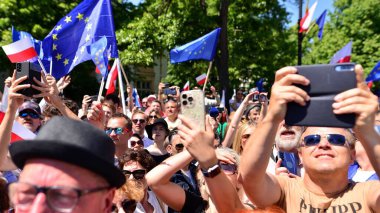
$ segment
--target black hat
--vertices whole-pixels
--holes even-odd
[[[163,118],[160,118],[156,119],[154,123],[150,125],[147,125],[145,129],[146,129],[148,136],[151,140],[153,140],[152,135],[152,131],[154,126],[157,125],[163,125],[167,133],[167,135],[169,134],[170,130],[169,130],[167,122]]]
[[[73,120],[65,117],[57,117],[51,119],[39,132],[34,140],[26,140],[11,144],[9,149],[13,161],[19,168],[23,168],[27,159],[38,158],[48,158],[57,160],[72,164],[89,170],[101,176],[107,180],[112,187],[119,187],[125,183],[125,177],[121,171],[114,165],[114,160],[115,146],[111,138],[102,131],[85,122]]]

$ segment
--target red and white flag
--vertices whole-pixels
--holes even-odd
[[[352,41],[348,42],[343,48],[336,52],[332,58],[331,57],[330,64],[341,63],[350,62],[352,49]]]
[[[300,29],[299,32],[301,33],[307,31],[311,23],[315,10],[317,6],[318,1],[315,1],[315,2],[310,9],[311,10],[307,9],[306,10],[305,16],[301,19],[300,25]]]
[[[29,38],[24,38],[24,39],[16,41],[16,42],[3,46],[2,47],[4,51],[12,63],[17,63],[26,61],[38,56],[33,44]]]
[[[199,85],[201,85],[205,84],[206,78],[206,74],[204,73],[200,75],[201,76],[196,77],[196,80]]]
[[[108,75],[105,87],[107,90],[106,95],[114,93],[116,86],[116,80],[118,76],[118,68],[117,63],[119,63],[118,59],[117,58],[114,62],[112,67]]]
[[[187,81],[183,88],[183,91],[188,91],[190,89],[189,85],[189,81]]]

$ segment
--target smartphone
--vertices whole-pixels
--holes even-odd
[[[165,88],[164,90],[164,94],[167,95],[176,95],[176,89],[170,88]]]
[[[181,92],[180,98],[181,104],[181,114],[190,119],[196,124],[200,126],[204,131],[205,129],[205,103],[204,94],[202,90],[188,90],[190,91],[185,91]]]
[[[265,102],[267,100],[267,96],[263,94],[260,94],[259,97],[259,101],[261,102]]]
[[[40,81],[41,81],[41,68],[40,66],[33,63],[28,62],[25,62],[21,63],[16,63],[16,79],[20,78],[24,76],[28,76],[28,78],[19,84],[24,84],[37,85],[33,78],[35,78]],[[32,96],[40,93],[40,91],[35,89],[31,87],[28,88],[24,89],[18,91],[18,93],[19,93],[29,97],[33,97]]]
[[[311,99],[307,102],[306,106],[302,106],[294,102],[288,103],[287,108],[287,112],[285,118],[286,125],[306,126],[336,127],[349,128],[353,127],[355,123],[355,113],[337,115],[333,113],[332,105],[334,102],[334,98],[337,94],[356,87],[356,78],[354,70],[356,64],[352,63],[344,63],[340,64],[333,64],[301,66],[296,66],[298,74],[305,76],[310,82],[309,86],[295,85],[307,92]]]
[[[255,92],[258,94],[254,94],[252,98],[252,101],[259,101],[259,97],[258,88],[257,87],[255,88],[251,88],[249,92],[250,93]]]

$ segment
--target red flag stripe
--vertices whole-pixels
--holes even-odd
[[[33,47],[31,47],[15,54],[7,55],[11,62],[13,63],[22,62],[28,60],[37,56],[37,53]]]
[[[350,60],[351,56],[345,56],[345,57],[341,59],[336,63],[343,63],[350,62]]]

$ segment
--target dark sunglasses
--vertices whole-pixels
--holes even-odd
[[[156,118],[157,120],[158,116],[154,115],[149,115],[150,118]]]
[[[175,148],[178,150],[180,150],[184,148],[184,145],[181,143],[177,144],[176,143]]]
[[[133,147],[137,144],[143,146],[144,146],[143,142],[141,140],[133,141],[131,139],[130,143],[131,147]]]
[[[106,127],[105,132],[108,136],[109,135],[112,133],[113,130],[115,133],[115,134],[119,135],[123,133],[124,128],[120,128],[121,127],[117,128],[107,128]]]
[[[251,134],[245,134],[241,136],[243,137],[241,138],[245,139],[248,139],[249,138]]]
[[[146,120],[144,119],[134,119],[131,121],[135,124],[137,124],[139,122],[142,124],[146,122]]]
[[[139,180],[143,179],[146,173],[146,170],[140,169],[139,170],[131,171],[126,170],[122,170],[123,174],[126,176],[127,180],[132,173],[134,179]]]
[[[331,145],[340,146],[344,146],[346,142],[346,139],[344,135],[338,134],[328,134],[325,136],[322,137],[326,137],[326,138]],[[305,146],[315,146],[319,144],[321,140],[322,136],[318,134],[313,134],[315,135],[309,135],[305,136],[303,140]]]
[[[23,112],[19,114],[19,117],[26,118],[28,116],[34,119],[40,118],[40,117],[37,113],[33,112]]]
[[[237,168],[238,167],[234,164],[222,164],[220,163],[219,165],[222,170],[227,174],[236,174]]]

